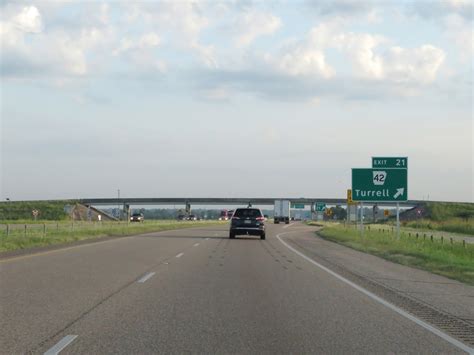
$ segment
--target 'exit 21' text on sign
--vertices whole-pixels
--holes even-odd
[[[372,168],[390,168],[407,169],[408,167],[408,158],[406,157],[372,157]]]

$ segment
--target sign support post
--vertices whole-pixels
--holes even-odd
[[[347,201],[346,208],[346,225],[349,225],[350,223],[350,206],[348,202]]]
[[[363,237],[364,232],[363,221],[363,202],[360,202],[360,232]]]
[[[396,221],[397,235],[397,239],[401,238],[400,237],[400,227],[399,210],[399,202],[397,202],[396,207]]]

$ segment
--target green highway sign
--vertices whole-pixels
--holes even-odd
[[[352,197],[353,201],[406,201],[408,198],[407,183],[407,169],[391,168],[373,168],[371,169],[352,169]]]
[[[406,157],[372,157],[372,168],[392,168],[407,169],[408,167],[408,158]]]
[[[316,211],[321,212],[325,210],[326,208],[326,204],[324,203],[316,203]]]
[[[291,208],[296,209],[304,209],[305,207],[305,205],[301,203],[292,203],[291,206]]]

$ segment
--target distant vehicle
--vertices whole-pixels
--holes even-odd
[[[288,200],[275,200],[274,205],[274,222],[275,224],[279,224],[280,222],[284,222],[285,224],[289,224],[290,218],[290,201]]]
[[[237,208],[233,214],[231,221],[229,236],[230,239],[235,239],[235,235],[255,235],[260,236],[260,239],[265,240],[266,238],[264,216],[261,210],[256,208]]]
[[[144,217],[143,213],[135,213],[131,215],[130,220],[132,222],[142,222],[144,221]]]
[[[194,215],[189,215],[189,216],[188,220],[195,221],[197,221],[198,220],[196,216]]]
[[[222,210],[220,214],[219,220],[224,220],[226,221],[230,219],[229,212],[228,210]]]

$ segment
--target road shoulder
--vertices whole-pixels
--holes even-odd
[[[373,255],[367,254],[336,243],[325,240],[316,235],[317,228],[309,228],[307,229],[299,229],[292,233],[284,236],[285,240],[296,249],[327,267],[394,304],[416,315],[426,313],[425,320],[435,325],[448,321],[452,323],[454,331],[460,331],[455,337],[460,337],[461,329],[464,334],[461,340],[474,346],[474,287],[425,271],[394,263]]]

